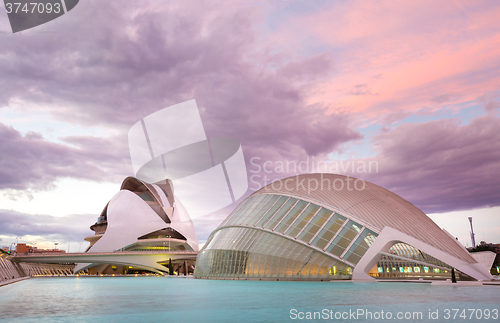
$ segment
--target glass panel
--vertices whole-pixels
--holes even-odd
[[[240,224],[246,219],[249,214],[256,209],[265,197],[265,195],[260,195],[253,199],[252,201],[249,205],[244,212],[239,212],[239,214],[238,218],[234,221],[231,223],[236,224]]]
[[[303,228],[310,220],[319,209],[320,208],[319,206],[314,204],[310,204],[298,218],[294,223],[285,233],[285,235],[287,235],[291,237],[295,237]]]
[[[269,207],[267,205],[272,206],[275,202],[279,196],[272,195],[268,194],[270,195],[266,195],[265,199],[260,202],[258,206],[252,211],[242,223],[247,224],[251,222],[256,222],[265,212]],[[277,197],[274,199],[272,198]]]
[[[338,231],[347,219],[336,212],[333,216],[312,242],[311,244],[321,249],[324,249]]]
[[[309,242],[328,219],[332,213],[333,212],[327,209],[323,208],[316,214],[316,215],[313,219],[306,227],[303,232],[299,235],[298,239],[307,243]]]
[[[208,242],[204,248],[204,249],[208,249],[213,245],[214,241],[217,241],[216,237],[220,234],[220,231],[218,231],[211,237],[209,237],[209,241]]]
[[[308,204],[308,202],[302,201],[302,200],[297,203],[283,220],[278,226],[275,230],[276,231],[281,233],[285,232],[294,220],[301,214],[304,209]]]
[[[343,270],[345,266],[320,253],[314,251],[303,245],[278,235],[249,228],[237,227],[221,229],[219,234],[214,234],[208,249],[204,249],[198,256],[195,277],[270,277],[294,279],[327,278],[336,279],[327,271],[334,267],[338,270]],[[253,246],[248,252],[249,243]]]
[[[239,219],[240,215],[241,214],[245,212],[250,206],[256,198],[256,196],[255,196],[248,198],[244,205],[238,209],[232,212],[232,213],[228,218],[228,220],[224,223],[220,225],[228,225],[232,224]]]
[[[253,203],[256,199],[257,197],[255,196],[251,196],[242,207],[237,210],[234,211],[232,215],[231,219],[229,219],[225,225],[228,224],[234,223],[238,218],[239,220],[240,215],[246,212],[246,211]]]
[[[265,205],[253,218],[249,219],[248,223],[246,224],[251,225],[255,225],[255,224],[273,205],[278,199],[281,196],[277,195],[273,195],[272,197]]]
[[[341,256],[344,251],[360,230],[361,230],[362,226],[358,224],[351,220],[349,220],[345,227],[341,231],[333,241],[327,249],[327,251],[337,256]]]
[[[235,224],[242,224],[246,223],[250,219],[260,210],[271,197],[271,195],[261,195],[256,199],[255,199],[247,210],[238,217],[240,218],[233,223]]]
[[[262,227],[264,223],[266,223],[282,205],[287,201],[289,197],[285,196],[282,196],[269,211],[264,216],[257,224],[256,226],[258,227]]]
[[[140,197],[145,201],[150,201],[154,202],[155,201],[149,192],[143,192],[139,194],[139,198]]]
[[[273,230],[277,223],[279,223],[297,201],[299,199],[294,198],[290,198],[285,204],[273,217],[265,226],[265,228]]]
[[[357,264],[361,258],[366,252],[371,245],[375,241],[377,234],[370,230],[365,228],[361,234],[356,240],[349,250],[344,256],[343,258],[352,263]]]

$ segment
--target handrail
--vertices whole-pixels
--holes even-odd
[[[80,255],[84,256],[97,255],[95,256],[101,255],[134,254],[189,254],[193,255],[199,253],[196,251],[171,251],[167,252],[163,251],[116,251],[114,252],[90,252],[74,253],[35,253],[23,254],[15,256],[15,258],[30,257],[55,257],[76,256]]]

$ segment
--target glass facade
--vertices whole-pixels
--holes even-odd
[[[383,255],[377,264],[377,272],[372,271],[370,275],[377,277],[414,277],[439,276],[449,278],[451,277],[451,267],[439,260],[409,245],[402,243],[397,243],[388,251],[395,256]]]
[[[359,223],[324,207],[294,197],[272,194],[262,194],[250,197],[236,208],[210,237],[207,243],[198,256],[195,276],[200,277],[278,278],[287,279],[343,279],[352,273],[352,268],[361,258],[376,238],[377,234]]]
[[[347,279],[352,272],[352,268],[302,244],[279,235],[257,229],[244,227],[227,227],[216,232],[207,245],[198,255],[195,276],[201,278],[209,277],[224,278],[246,278],[294,280]]]
[[[275,194],[261,194],[251,196],[237,207],[212,234],[198,256],[194,276],[200,278],[304,280],[345,279],[351,275],[354,268],[377,238],[379,234],[352,216],[339,213],[315,203],[290,196]],[[369,274],[378,277],[450,276],[451,267],[435,258],[415,248],[403,243],[399,243],[390,248],[388,254],[384,254]]]

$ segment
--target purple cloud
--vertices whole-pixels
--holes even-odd
[[[31,106],[43,106],[54,118],[78,124],[111,127],[121,133],[120,137],[103,139],[67,138],[63,140],[81,149],[44,142],[41,138],[22,137],[13,130],[1,130],[11,135],[1,140],[6,149],[0,168],[0,188],[48,187],[57,176],[98,179],[113,178],[113,174],[129,174],[130,166],[126,144],[126,133],[131,125],[141,118],[169,105],[195,98],[198,102],[207,134],[235,137],[241,141],[247,156],[256,155],[266,159],[300,158],[299,156],[328,154],[345,143],[362,137],[353,127],[353,120],[348,114],[331,113],[329,104],[308,104],[305,99],[311,87],[332,73],[334,66],[331,55],[326,53],[305,57],[289,52],[281,56],[272,55],[273,47],[263,49],[254,26],[262,19],[258,9],[232,4],[226,11],[203,1],[187,10],[153,2],[115,4],[89,1],[76,7],[70,19],[61,19],[37,28],[56,32],[43,36],[35,32],[26,32],[20,37],[1,37],[0,42],[0,73],[10,77],[0,79],[0,106],[19,101]]]
[[[8,189],[23,190],[27,189],[38,190],[50,189],[57,178],[68,177],[98,181],[111,180],[118,180],[126,174],[122,168],[115,166],[129,163],[129,157],[126,145],[120,145],[121,140],[110,138],[105,139],[89,137],[71,137],[63,138],[64,141],[72,146],[45,141],[40,134],[32,132],[23,135],[13,128],[0,123],[0,189]]]
[[[324,21],[308,13],[304,25],[297,19],[298,26],[315,27],[314,19],[326,24],[312,36],[337,37],[337,41],[324,40],[320,47],[328,49],[305,56],[294,50],[279,45],[281,33],[265,40],[266,7],[232,3],[221,6],[207,2],[196,2],[188,7],[149,1],[116,3],[90,0],[79,4],[70,15],[14,37],[0,37],[0,75],[0,106],[18,106],[22,109],[44,109],[55,119],[77,124],[113,128],[119,135],[107,138],[69,137],[60,139],[67,145],[48,142],[37,132],[23,135],[13,128],[0,123],[0,189],[49,189],[56,179],[65,177],[119,182],[131,172],[126,132],[136,121],[164,107],[195,98],[208,136],[228,136],[241,140],[249,168],[249,158],[256,156],[263,161],[303,161],[307,156],[325,160],[331,152],[342,152],[348,144],[364,138],[355,128],[370,119],[387,126],[417,113],[432,113],[447,104],[467,102],[478,93],[492,92],[479,98],[490,116],[476,118],[468,125],[461,125],[452,119],[416,124],[403,124],[392,130],[388,129],[374,138],[380,172],[361,177],[394,191],[428,212],[441,212],[499,205],[498,186],[494,176],[499,173],[498,101],[494,93],[495,84],[493,76],[498,70],[498,57],[493,50],[487,59],[476,59],[481,52],[490,53],[491,47],[482,44],[485,29],[479,29],[480,38],[469,34],[470,43],[455,42],[449,37],[448,22],[441,13],[456,17],[444,7],[433,13],[434,27],[421,23],[429,14],[425,5],[408,21],[405,8],[394,22],[377,14],[363,4],[354,4],[353,13],[360,9],[381,24],[366,26],[343,24],[352,20],[351,13],[345,13],[333,22],[329,11],[317,10]],[[438,70],[457,49],[468,49],[478,43],[478,52],[460,54],[452,67],[468,67],[464,70]],[[431,65],[410,65],[427,53],[440,52]],[[210,221],[220,221],[218,212],[200,223],[204,235],[211,231]],[[480,15],[472,20],[460,19],[469,31],[469,24],[482,19]],[[473,67],[467,56],[488,64]],[[282,28],[296,34],[290,22],[283,21]],[[484,44],[492,44],[496,31],[492,29]],[[269,174],[273,178],[280,178],[294,173]],[[392,34],[396,29],[408,31],[394,38]],[[434,44],[451,46],[442,51]],[[491,21],[497,25],[492,13]]]
[[[497,175],[500,174],[500,118],[489,115],[475,118],[467,125],[462,125],[456,119],[433,121],[417,124],[407,123],[399,126],[392,131],[375,136],[374,142],[378,150],[377,160],[380,172],[376,174],[367,174],[366,179],[397,193],[428,213],[444,212],[496,206],[500,205],[500,186]]]
[[[29,214],[18,212],[11,210],[4,210],[0,209],[0,226],[2,229],[2,235],[11,237],[37,236],[42,237],[47,241],[68,241],[67,235],[71,235],[73,241],[83,241],[83,237],[94,234],[88,227],[95,222],[96,216],[87,214],[70,215],[63,217],[56,217],[48,215],[38,214]],[[75,222],[81,224],[75,226]]]

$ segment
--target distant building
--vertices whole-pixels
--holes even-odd
[[[40,249],[36,247],[29,245],[25,243],[18,243],[16,246],[15,252],[18,254],[22,254],[31,253],[29,254],[36,253],[63,253],[67,252],[65,250],[51,249]],[[2,248],[6,251],[9,251],[8,247],[6,247]]]
[[[18,243],[16,246],[16,253],[20,254],[25,253],[29,253],[30,251],[30,246],[24,243]]]

